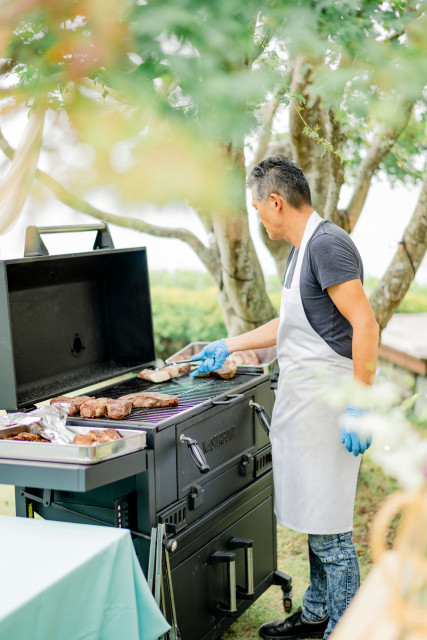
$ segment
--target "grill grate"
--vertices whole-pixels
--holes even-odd
[[[146,391],[177,395],[179,399],[179,405],[175,407],[169,407],[145,409],[141,408],[133,409],[131,414],[126,417],[126,421],[136,422],[140,424],[148,423],[157,424],[190,409],[200,406],[214,398],[227,393],[234,393],[235,388],[260,375],[259,373],[238,373],[232,380],[225,380],[214,378],[192,378],[188,375],[181,376],[159,384],[152,384],[137,377],[97,391],[93,395],[99,397],[107,396],[115,398],[132,393]]]

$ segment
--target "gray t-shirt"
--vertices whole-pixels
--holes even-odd
[[[321,221],[308,242],[301,267],[300,284],[300,293],[305,314],[311,326],[336,353],[348,358],[352,359],[352,343],[353,331],[349,322],[339,311],[326,291],[328,287],[344,282],[360,278],[363,284],[363,265],[359,252],[348,234],[342,229],[330,221]],[[289,256],[286,270],[285,287],[289,288],[291,284],[299,251],[293,248]]]

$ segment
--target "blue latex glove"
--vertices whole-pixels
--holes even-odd
[[[362,454],[369,448],[372,442],[372,437],[365,435],[359,435],[356,430],[354,422],[359,418],[365,416],[366,410],[355,406],[350,403],[346,411],[341,428],[341,443],[345,446],[347,450],[355,456]]]
[[[202,360],[201,364],[191,373],[192,378],[200,374],[204,374],[221,368],[229,354],[224,338],[210,343],[203,348],[202,351],[192,357],[191,360]]]

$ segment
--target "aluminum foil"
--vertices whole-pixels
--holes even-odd
[[[70,404],[66,403],[54,403],[56,404],[43,406],[35,410],[25,413],[11,413],[0,417],[0,426],[10,426],[14,425],[29,426],[29,430],[35,434],[39,434],[52,442],[66,444],[72,443],[75,437],[75,433],[69,429],[66,425]]]

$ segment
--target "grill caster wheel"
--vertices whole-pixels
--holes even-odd
[[[286,613],[287,613],[291,612],[292,608],[292,599],[288,597],[284,597],[283,600],[283,606]]]
[[[285,612],[289,613],[292,609],[292,580],[291,576],[279,570],[276,570],[273,575],[273,579],[272,584],[279,585],[281,586],[282,593],[282,597],[283,605]]]

